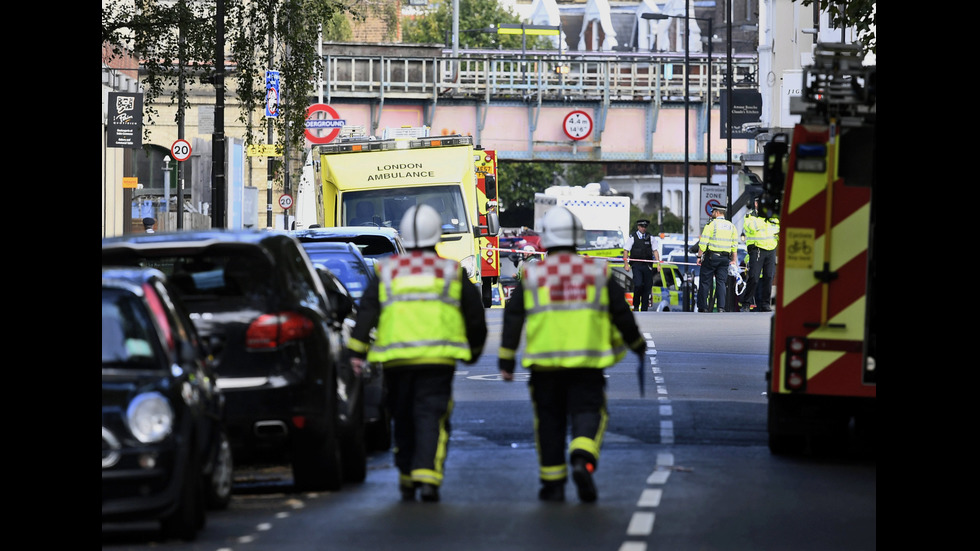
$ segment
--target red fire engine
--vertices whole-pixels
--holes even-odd
[[[847,442],[852,432],[872,443],[877,423],[876,398],[876,350],[874,230],[876,79],[875,67],[862,66],[858,47],[844,44],[818,44],[814,65],[805,69],[801,122],[795,126],[791,139],[782,133],[765,146],[764,193],[760,203],[763,216],[778,216],[780,225],[776,273],[777,301],[773,319],[769,369],[767,373],[769,446],[772,453],[801,453],[823,445]]]

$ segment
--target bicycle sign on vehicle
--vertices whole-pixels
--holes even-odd
[[[282,209],[286,210],[292,207],[293,203],[293,198],[288,194],[283,194],[279,199],[279,205]]]
[[[171,154],[176,161],[187,161],[191,156],[192,149],[190,144],[187,140],[179,139],[174,141],[171,148]]]

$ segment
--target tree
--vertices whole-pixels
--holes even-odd
[[[235,80],[235,92],[240,104],[239,119],[247,126],[246,143],[256,143],[255,128],[249,124],[252,115],[262,109],[266,99],[265,70],[275,68],[281,75],[279,117],[272,120],[280,146],[288,142],[297,150],[301,149],[307,108],[320,67],[318,50],[322,25],[330,32],[343,35],[347,12],[360,19],[368,14],[385,16],[390,29],[396,27],[397,16],[383,0],[223,0],[226,43],[225,71]],[[167,92],[171,105],[186,104],[189,84],[209,85],[214,82],[216,29],[215,3],[192,0],[179,0],[175,3],[127,0],[103,0],[102,21],[103,44],[116,58],[130,52],[139,59],[144,96],[144,120],[151,126],[157,112],[155,106]],[[267,126],[261,122],[255,125],[262,130]]]
[[[459,14],[458,21],[460,47],[478,49],[497,48],[522,50],[522,35],[502,35],[480,31],[502,24],[521,24],[520,17],[495,1],[481,0],[458,0]],[[404,42],[450,44],[453,25],[452,0],[432,0],[422,15],[405,18],[402,24],[402,37]],[[549,41],[537,36],[528,36],[524,46],[527,50],[538,49],[552,49]]]
[[[859,41],[865,54],[876,54],[876,0],[799,0],[803,6],[810,6],[817,1],[820,9],[829,13],[834,24],[840,28],[854,27],[858,33]]]

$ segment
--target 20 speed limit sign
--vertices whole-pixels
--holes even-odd
[[[177,161],[187,161],[191,156],[192,149],[190,144],[187,140],[179,139],[172,143],[171,152],[173,158]]]
[[[293,198],[288,194],[283,194],[279,199],[279,206],[284,210],[291,208],[293,204]]]

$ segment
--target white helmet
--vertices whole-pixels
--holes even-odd
[[[548,249],[556,247],[574,247],[584,243],[585,233],[580,219],[565,207],[556,207],[549,210],[544,216],[541,223],[543,229],[540,242],[542,246]]]
[[[424,205],[410,207],[405,213],[400,224],[400,232],[406,248],[421,248],[434,246],[441,240],[441,216],[432,206]]]

